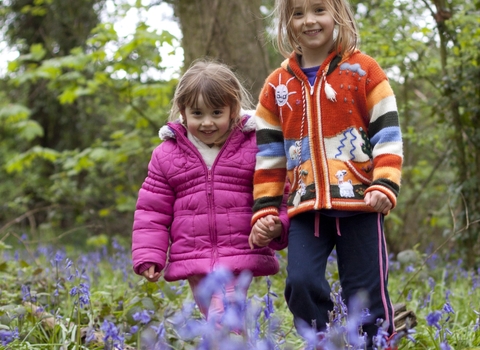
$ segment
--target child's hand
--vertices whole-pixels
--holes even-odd
[[[374,191],[369,192],[365,195],[364,200],[366,204],[374,209],[375,211],[386,215],[392,208],[392,204],[386,195],[380,191],[376,190],[372,190]]]
[[[258,219],[252,228],[249,238],[249,244],[251,249],[254,249],[254,246],[263,247],[267,246],[272,240],[280,236],[282,231],[282,225],[280,220],[278,216],[268,215],[268,216]]]
[[[144,271],[142,275],[150,282],[157,282],[161,275],[161,273],[155,271],[155,265],[151,265],[148,270]]]

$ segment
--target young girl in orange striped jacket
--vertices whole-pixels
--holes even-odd
[[[379,318],[387,322],[389,335],[395,334],[393,319],[394,312],[387,289],[388,271],[388,257],[383,226],[384,217],[396,205],[400,184],[403,148],[395,97],[385,73],[375,60],[357,50],[358,34],[353,14],[346,0],[276,0],[276,11],[278,22],[278,47],[287,59],[267,79],[259,97],[259,103],[256,111],[258,152],[254,184],[254,214],[252,223],[267,215],[278,215],[286,176],[291,184],[287,212],[291,220],[289,234],[288,261],[285,297],[297,325],[305,323],[323,332],[328,322],[328,313],[334,307],[330,298],[330,286],[325,276],[328,255],[336,248],[342,293],[348,304],[357,293],[366,292],[371,318],[361,326],[367,334],[367,348],[373,348],[372,338],[377,335]]]

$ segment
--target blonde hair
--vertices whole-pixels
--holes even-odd
[[[251,96],[241,83],[239,79],[231,69],[226,65],[216,61],[207,59],[200,59],[193,62],[189,69],[184,73],[179,82],[175,92],[169,117],[170,122],[176,120],[183,111],[188,107],[195,106],[201,94],[206,107],[215,108],[230,106],[232,115],[234,116],[232,125],[236,125],[240,119],[240,113],[241,109],[252,109],[253,105]]]
[[[338,34],[331,49],[336,51],[339,55],[344,56],[353,53],[358,46],[359,36],[357,25],[351,7],[347,0],[323,0],[326,9],[334,19],[335,25],[338,29]],[[277,32],[276,45],[279,52],[286,58],[294,51],[298,54],[302,54],[301,46],[290,25],[293,15],[293,7],[292,0],[276,0],[274,14],[277,20]],[[310,0],[305,0],[306,7]]]

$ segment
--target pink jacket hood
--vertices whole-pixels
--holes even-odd
[[[132,239],[132,257],[135,272],[140,274],[142,265],[154,263],[160,271],[165,269],[164,276],[167,281],[183,279],[196,274],[205,274],[220,266],[227,268],[236,275],[247,268],[255,276],[270,275],[278,272],[279,266],[273,249],[279,250],[285,248],[287,244],[288,220],[285,206],[280,215],[283,226],[283,235],[266,247],[251,250],[248,243],[251,226],[253,199],[253,176],[255,168],[257,149],[254,118],[244,116],[239,126],[232,131],[212,166],[209,170],[199,152],[187,138],[186,129],[178,122],[169,123],[160,130],[159,135],[164,140],[153,152],[148,168],[148,174],[139,192],[134,219]]]

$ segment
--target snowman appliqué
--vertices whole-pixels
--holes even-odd
[[[293,201],[293,205],[297,208],[300,203],[301,197],[305,195],[307,189],[305,183],[302,178],[308,175],[308,171],[301,168],[301,148],[302,146],[301,141],[295,141],[295,144],[289,148],[289,155],[291,160],[298,160],[298,188],[295,194]]]

